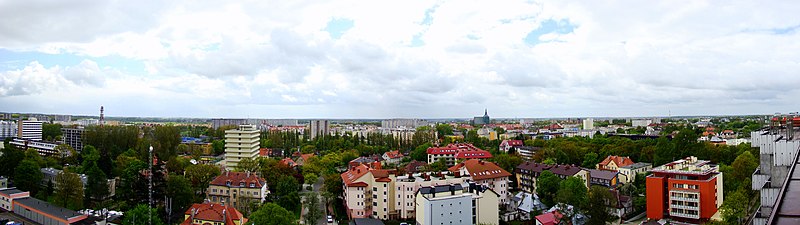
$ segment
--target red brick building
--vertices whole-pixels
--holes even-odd
[[[695,157],[688,157],[658,167],[653,169],[651,175],[646,178],[647,202],[647,217],[656,220],[664,218],[691,223],[699,223],[707,221],[715,215],[723,202],[723,174],[719,171],[719,167],[704,160],[699,160]]]

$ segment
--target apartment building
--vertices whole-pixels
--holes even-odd
[[[349,218],[372,218],[385,220],[389,218],[390,211],[394,213],[394,189],[391,182],[395,180],[395,175],[391,174],[389,170],[378,169],[374,169],[362,164],[351,168],[347,171],[341,174],[343,182],[345,208]]]
[[[479,185],[487,186],[499,195],[500,204],[508,204],[511,193],[508,192],[509,186],[509,178],[511,174],[493,163],[477,159],[469,159],[454,166],[447,169],[452,172],[463,176],[467,176],[474,182]]]
[[[84,128],[83,127],[80,127],[76,128],[63,128],[61,129],[62,133],[62,140],[64,143],[69,145],[78,152],[81,152],[83,149],[82,136],[84,132]]]
[[[503,140],[499,146],[499,151],[505,152],[509,152],[511,150],[524,145],[524,142],[521,140]]]
[[[702,223],[707,221],[716,214],[723,201],[723,174],[719,171],[719,167],[705,160],[698,160],[694,155],[651,169],[652,174],[646,178],[647,200],[647,218],[654,220],[667,218],[677,221],[688,223]]]
[[[421,225],[435,225],[446,224],[461,225],[484,224],[499,224],[499,217],[498,194],[486,187],[474,183],[470,183],[463,186],[460,184],[444,185],[420,188],[416,195],[416,205],[420,206],[416,212],[416,224]]]
[[[18,123],[18,130],[17,128],[18,138],[34,141],[41,141],[43,137],[42,134],[42,127],[43,121],[40,121],[33,117],[26,120],[20,120]]]
[[[455,165],[459,160],[480,159],[491,158],[492,156],[490,152],[480,149],[476,147],[471,144],[461,143],[454,144],[449,144],[443,147],[432,147],[427,149],[428,159],[429,164],[436,162],[440,160],[444,160],[447,166],[451,166]]]
[[[628,157],[624,157],[612,155],[608,156],[602,161],[596,165],[596,169],[601,170],[619,171],[617,170],[621,167],[622,167],[634,164],[633,160]]]
[[[630,183],[634,182],[637,174],[642,174],[647,172],[652,169],[652,163],[644,163],[638,162],[633,164],[625,166],[619,167],[618,171],[620,176],[618,178],[620,183]]]
[[[310,123],[310,139],[314,139],[321,136],[323,137],[327,135],[330,135],[330,124],[328,120],[311,120]]]
[[[13,138],[17,137],[17,132],[18,127],[16,123],[12,121],[0,121],[0,141],[3,141],[8,138]]]
[[[255,174],[247,172],[233,172],[227,171],[216,177],[210,183],[206,191],[209,200],[213,203],[229,205],[238,209],[244,204],[248,204],[251,202],[263,202],[269,193],[267,184],[265,180]]]
[[[540,174],[545,170],[550,171],[560,178],[563,179],[572,176],[578,177],[584,180],[586,188],[589,186],[590,179],[590,175],[588,171],[580,167],[572,165],[550,165],[532,162],[522,162],[515,170],[518,187],[522,190],[531,193],[535,193],[536,189],[536,181]]]
[[[386,164],[390,164],[397,165],[400,163],[404,156],[403,154],[398,151],[400,150],[397,150],[393,151],[385,152],[382,156],[382,158]]]
[[[395,193],[393,197],[396,197],[395,202],[395,211],[398,215],[400,219],[405,219],[414,218],[417,207],[416,200],[417,191],[424,187],[429,187],[445,185],[463,184],[469,181],[469,177],[457,175],[453,173],[434,172],[432,173],[416,173],[408,174],[396,177],[394,184]]]
[[[791,210],[792,208],[797,209],[798,204],[794,197],[795,193],[800,193],[796,187],[800,175],[796,174],[796,166],[798,162],[798,151],[800,151],[800,118],[795,114],[788,115],[775,115],[769,119],[769,126],[757,131],[751,132],[751,146],[759,148],[760,159],[759,166],[752,176],[752,189],[760,192],[760,206],[752,220],[752,225],[779,224],[788,224],[797,222],[796,218],[800,216],[797,210]]]
[[[253,125],[239,125],[238,129],[225,130],[225,165],[228,170],[235,168],[241,159],[248,158],[255,160],[259,155],[259,150],[260,144],[259,139],[260,131]]]
[[[229,205],[225,205],[206,202],[206,203],[199,204],[195,203],[190,208],[186,210],[184,217],[186,219],[179,225],[197,225],[201,224],[226,225],[240,225],[247,224],[248,219],[243,216],[237,209]]]

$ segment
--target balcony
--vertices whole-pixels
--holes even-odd
[[[688,214],[682,213],[670,212],[670,216],[681,217],[686,218],[697,219],[701,218],[699,216],[699,214]]]
[[[689,210],[695,210],[699,211],[699,203],[698,206],[692,206],[682,205],[670,204],[670,208],[682,209]]]
[[[760,194],[761,206],[764,207],[773,207],[775,204],[777,199],[780,192],[780,188],[762,188]]]
[[[760,190],[769,182],[770,176],[771,175],[765,174],[761,174],[761,170],[760,169],[756,169],[752,175],[752,190]]]

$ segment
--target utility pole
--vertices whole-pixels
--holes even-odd
[[[165,210],[167,215],[168,223],[166,224],[171,224],[172,205],[172,198],[167,198],[169,197],[165,196]]]
[[[149,161],[148,159],[149,167],[149,178],[148,176],[149,182],[149,193],[148,191],[149,199],[148,198],[149,204],[148,213],[149,219],[149,224],[152,225],[152,215],[153,201],[152,192],[153,194],[152,180],[153,174],[154,176],[153,169],[153,149],[152,144],[149,148]]]

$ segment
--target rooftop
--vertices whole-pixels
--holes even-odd
[[[46,214],[59,218],[66,220],[71,218],[80,216],[84,216],[84,215],[72,210],[52,205],[48,203],[32,197],[17,199],[16,202],[28,207],[36,209]]]
[[[22,193],[24,192],[15,188],[6,188],[4,189],[0,189],[0,193],[1,193],[5,195],[17,194],[18,193]]]
[[[230,206],[225,206],[220,204],[206,203],[201,204],[193,204],[190,208],[186,210],[185,215],[189,215],[190,217],[180,224],[183,225],[189,225],[194,224],[191,220],[191,215],[194,213],[194,218],[200,220],[207,221],[222,222],[227,225],[234,225],[234,220],[243,220],[241,224],[245,224],[247,220],[239,211],[234,208]]]
[[[651,172],[673,173],[692,174],[699,175],[703,175],[712,173],[718,171],[718,166],[710,163],[710,161],[704,160],[699,160],[693,156],[692,156],[672,162],[663,165],[652,169]]]
[[[636,163],[622,167],[620,168],[633,169],[637,169],[647,167],[653,165],[650,163],[645,163],[640,162]]]
[[[494,163],[476,159],[469,159],[454,166],[449,168],[448,170],[454,172],[460,171],[461,168],[465,168],[468,174],[463,174],[470,176],[474,180],[479,180],[488,179],[511,176],[511,174],[498,166]]]

